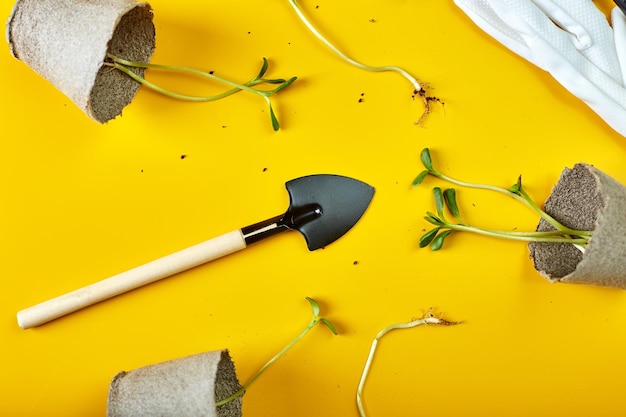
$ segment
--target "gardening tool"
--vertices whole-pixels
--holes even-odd
[[[309,250],[313,251],[332,243],[343,235],[355,225],[367,208],[374,194],[374,188],[358,180],[338,175],[321,174],[301,177],[285,183],[290,199],[289,209],[283,214],[266,220],[216,237],[127,271],[18,312],[17,317],[18,325],[24,329],[37,326],[96,303],[246,248],[248,245],[287,230],[297,230],[304,236]]]

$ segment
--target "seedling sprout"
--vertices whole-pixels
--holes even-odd
[[[453,322],[437,317],[432,314],[432,309],[430,309],[419,319],[415,319],[408,322],[392,324],[379,331],[372,342],[371,346],[357,390],[356,399],[358,409],[361,417],[366,417],[362,394],[366,379],[369,373],[378,344],[379,340],[390,331],[398,329],[407,329],[422,325],[453,325],[461,323],[459,322]]]
[[[263,374],[268,367],[281,357],[297,343],[312,329],[319,324],[323,324],[327,326],[334,335],[338,335],[334,325],[327,319],[319,316],[320,312],[320,307],[317,301],[309,297],[305,297],[310,304],[312,310],[313,316],[307,327],[294,339],[260,368],[240,389],[231,395],[224,399],[216,402],[216,406],[220,406],[225,404],[244,394],[251,384]]]
[[[400,67],[391,65],[379,66],[372,66],[364,64],[351,58],[341,51],[336,46],[320,33],[303,12],[296,0],[287,0],[302,22],[312,34],[340,58],[347,63],[365,71],[376,72],[395,72],[401,75],[411,83],[413,90],[412,97],[418,96],[422,98],[424,110],[420,118],[413,124],[421,124],[425,118],[430,112],[430,101],[440,101],[435,97],[427,96],[425,89],[414,76],[404,69]]]
[[[428,212],[424,219],[436,227],[426,232],[420,239],[419,246],[423,248],[428,246],[435,251],[441,249],[446,238],[454,232],[465,231],[490,236],[522,241],[537,242],[569,243],[574,245],[583,252],[594,231],[584,231],[572,229],[563,225],[540,208],[532,199],[523,187],[521,176],[518,177],[517,182],[507,189],[492,185],[466,182],[455,179],[443,174],[434,168],[429,149],[425,148],[421,151],[420,159],[425,169],[413,180],[412,186],[418,186],[430,175],[458,186],[493,191],[504,194],[528,207],[553,227],[554,231],[538,231],[530,232],[495,230],[476,227],[468,225],[461,217],[455,189],[451,188],[443,190],[439,187],[434,187],[433,192],[436,213]],[[444,213],[445,208],[455,220],[449,220]]]
[[[237,83],[215,75],[213,71],[205,71],[182,66],[154,64],[130,61],[120,58],[112,54],[107,54],[107,59],[105,65],[116,69],[126,74],[143,85],[157,92],[170,97],[182,100],[197,102],[206,102],[219,100],[227,97],[240,91],[246,91],[258,95],[264,99],[268,107],[273,130],[276,131],[281,127],[279,123],[270,100],[270,96],[277,93],[287,87],[297,79],[295,76],[288,79],[269,79],[264,77],[269,65],[267,59],[263,58],[262,66],[258,74],[250,80],[244,83]],[[180,72],[203,77],[229,86],[232,88],[218,95],[204,96],[192,96],[178,93],[157,85],[147,80],[133,71],[132,68],[138,68]],[[277,86],[272,89],[266,90],[254,87],[263,84],[268,84]]]

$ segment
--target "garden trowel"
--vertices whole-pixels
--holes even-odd
[[[96,303],[243,249],[249,245],[286,230],[297,230],[304,236],[309,250],[313,251],[331,243],[343,235],[355,225],[367,208],[374,194],[374,188],[363,182],[351,178],[335,175],[322,174],[302,177],[287,182],[286,186],[290,199],[290,205],[285,213],[261,222],[216,237],[82,288],[36,305],[21,311],[17,315],[18,325],[24,329],[37,326]]]

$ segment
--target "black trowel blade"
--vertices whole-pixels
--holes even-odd
[[[312,251],[328,245],[342,236],[352,228],[362,216],[371,202],[375,190],[372,186],[355,179],[338,175],[324,174],[317,174],[298,178],[285,183],[290,197],[290,206],[287,213],[293,212],[306,207],[316,206],[321,210],[321,214],[313,220],[293,227],[305,237],[308,249]]]

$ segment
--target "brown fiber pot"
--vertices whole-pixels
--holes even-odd
[[[529,250],[536,270],[552,282],[577,283],[626,289],[626,187],[616,181],[591,165],[579,163],[571,169],[565,168],[545,204],[544,210],[565,226],[580,230],[594,230],[593,236],[590,240],[584,254],[572,245],[563,243],[529,243]],[[553,230],[542,218],[537,228],[538,231]]]
[[[107,52],[132,61],[149,62],[155,47],[155,29],[150,5],[131,0],[17,0],[7,24],[7,40],[13,55],[24,62],[37,73],[49,81],[69,98],[91,118],[102,124],[120,115],[124,107],[132,101],[140,85],[125,74],[103,65]],[[135,70],[138,74],[143,75],[144,70]]]
[[[218,400],[226,398],[241,388],[231,359],[227,349],[203,353],[143,367],[127,372],[120,372],[111,380],[107,405],[107,417],[155,416],[188,417],[241,417],[242,396],[219,407],[215,405]]]

